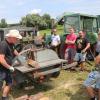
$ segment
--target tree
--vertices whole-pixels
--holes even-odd
[[[46,20],[50,20],[51,18],[49,14],[45,14],[41,17]]]
[[[41,16],[38,14],[29,14],[24,17],[23,16],[20,23],[22,23],[20,24],[27,26],[28,27],[32,26],[30,27],[36,27],[37,29],[37,30],[39,29],[37,28],[42,29],[50,28],[51,22],[50,23],[51,18],[50,20],[50,15],[46,14],[45,14],[42,16]]]
[[[25,26],[26,24],[26,17],[22,17],[21,21],[20,22],[21,25]]]
[[[27,26],[28,27],[33,26],[33,27],[40,24],[41,20],[41,16],[37,14],[30,14],[26,15],[26,16],[22,18],[21,23],[23,25]]]
[[[8,26],[6,21],[3,17],[1,20],[0,27],[2,28],[6,28]]]
[[[44,14],[42,17],[44,21],[45,19],[46,25],[47,23],[47,28],[51,28],[51,18],[49,14]]]

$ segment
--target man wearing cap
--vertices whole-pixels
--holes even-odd
[[[22,39],[22,36],[20,35],[18,30],[9,30],[8,34],[5,35],[5,40],[0,43],[0,87],[2,90],[2,100],[9,100],[8,97],[8,95],[12,85],[12,81],[11,72],[14,72],[14,67],[12,66],[12,62],[15,56],[19,54],[18,53],[15,48],[14,44],[15,44],[20,40],[18,39]],[[4,85],[2,89],[3,82],[3,81],[7,82],[5,83],[5,87]]]

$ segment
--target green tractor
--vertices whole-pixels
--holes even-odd
[[[79,31],[82,30],[86,33],[86,36],[89,40],[92,46],[93,45],[96,43],[98,35],[97,33],[98,33],[100,25],[100,15],[96,16],[84,14],[76,13],[64,13],[64,14],[58,17],[57,20],[58,24],[62,24],[64,27],[64,34],[61,34],[61,42],[62,40],[61,49],[60,51],[62,52],[63,51],[62,49],[64,48],[64,44],[65,40],[67,34],[69,34],[69,29],[70,27],[74,27],[75,28],[75,32],[77,35]],[[65,55],[61,53],[61,58],[65,57],[63,56]]]

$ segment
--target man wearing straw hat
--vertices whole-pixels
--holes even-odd
[[[22,36],[20,35],[18,30],[9,30],[9,31],[5,36],[5,40],[3,40],[0,44],[0,87],[2,91],[2,100],[9,100],[8,96],[12,85],[12,81],[11,72],[14,72],[14,67],[10,65],[12,65],[12,62],[15,56],[19,54],[18,53],[16,50],[14,45],[21,39],[22,39]],[[5,80],[5,84],[3,87],[3,83]]]

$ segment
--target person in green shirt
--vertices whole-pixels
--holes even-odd
[[[86,37],[88,38],[90,42],[90,47],[91,45],[90,49],[94,56],[96,51],[95,50],[98,37],[97,33],[87,33]]]

